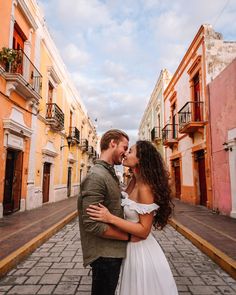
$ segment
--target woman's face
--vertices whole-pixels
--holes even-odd
[[[139,161],[136,155],[136,145],[133,145],[126,154],[123,160],[123,163],[122,164],[127,167],[133,168],[137,166],[138,163],[139,165]]]

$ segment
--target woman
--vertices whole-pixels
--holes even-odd
[[[168,263],[164,254],[161,248],[151,233],[151,228],[153,224],[155,228],[161,229],[166,225],[171,212],[171,192],[168,182],[168,174],[164,167],[161,156],[154,146],[149,141],[137,141],[136,145],[132,146],[123,161],[123,165],[131,168],[134,176],[126,192],[122,192],[123,197],[122,202],[124,209],[125,220],[111,214],[105,206],[99,204],[99,206],[91,205],[87,210],[91,219],[108,223],[132,235],[131,241],[127,246],[127,255],[123,262],[122,268],[120,290],[119,295],[154,295],[158,294],[163,295],[174,295],[178,294],[175,282]]]

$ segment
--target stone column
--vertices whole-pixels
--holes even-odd
[[[14,30],[15,16],[15,8],[17,5],[17,1],[15,0],[13,0],[12,3],[11,17],[10,21],[10,25],[9,40],[9,48],[12,48],[13,42],[13,34]]]
[[[37,118],[36,113],[37,115],[38,108],[36,104],[33,104],[32,108],[32,112],[36,115],[32,115],[31,130],[32,128],[33,132],[31,136],[31,140],[29,156],[28,173],[27,187],[26,208],[28,210],[32,209],[38,206],[36,201],[35,198],[35,168],[36,147],[37,131]]]

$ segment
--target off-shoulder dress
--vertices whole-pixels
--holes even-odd
[[[118,294],[121,295],[174,295],[178,294],[177,288],[169,265],[164,253],[151,232],[146,239],[138,242],[129,242],[127,246],[127,252],[126,257],[123,261],[121,272],[121,279]],[[146,214],[158,210],[158,205],[154,203],[152,204],[144,204],[138,203],[130,199],[127,193],[122,192],[123,198],[121,203],[124,208],[125,219],[134,222],[139,222],[139,214]]]

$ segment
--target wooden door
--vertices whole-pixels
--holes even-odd
[[[159,112],[157,122],[157,126],[158,130],[157,128],[158,132],[157,130],[158,134],[158,138],[161,138],[161,132],[160,134],[161,128],[161,121],[160,114]]]
[[[12,190],[14,171],[14,152],[8,150],[7,153],[6,164],[5,175],[4,190],[3,209],[3,213],[4,215],[12,213]]]
[[[4,189],[3,210],[3,214],[6,215],[11,213],[20,209],[21,190],[22,182],[22,173],[23,157],[23,153],[18,151],[8,150],[7,152],[6,165],[5,176]]]
[[[16,29],[16,27],[14,28],[13,37],[13,49],[17,50],[22,49],[23,51],[24,47],[24,39],[23,39],[21,34],[20,34],[19,30]]]
[[[51,83],[49,81],[48,86],[48,103],[53,103],[53,89],[54,89]]]
[[[180,164],[179,160],[174,160],[176,161],[173,161],[174,174],[175,186],[175,197],[179,199],[180,199],[181,191],[181,181],[180,168]]]
[[[200,88],[199,79],[199,75],[197,74],[194,78],[194,121],[201,121],[201,113],[200,96]]]
[[[19,26],[15,25],[14,27],[13,38],[13,49],[18,50],[24,50],[24,42],[26,39],[23,33],[20,29]],[[23,73],[23,52],[18,52],[18,55],[17,60],[12,66],[12,71],[13,71],[22,75]]]
[[[48,96],[47,103],[48,101],[47,108],[47,115],[46,113],[47,118],[53,118],[53,104],[52,106],[53,100],[53,89],[54,89],[51,83],[49,81],[48,86]]]
[[[176,139],[177,137],[177,114],[176,105],[175,102],[172,106],[172,139]]]
[[[71,193],[71,181],[72,173],[72,169],[70,166],[68,169],[67,187],[67,197],[70,197]]]
[[[82,169],[80,167],[80,173],[79,177],[80,181],[79,179],[81,185],[82,177]]]
[[[51,164],[49,163],[44,163],[43,174],[43,185],[42,189],[43,195],[43,203],[45,203],[49,201],[49,196],[50,180],[50,168]]]
[[[69,133],[71,137],[72,135],[72,131],[73,117],[73,113],[74,112],[70,111],[69,127]]]
[[[20,208],[21,193],[22,181],[22,175],[23,157],[23,152],[15,152],[15,163],[13,181],[13,189],[12,193],[13,205],[13,212],[19,210]]]
[[[197,152],[198,171],[199,186],[200,200],[200,205],[206,206],[207,204],[207,190],[206,181],[205,164],[205,157],[204,150],[200,150],[202,151]]]

